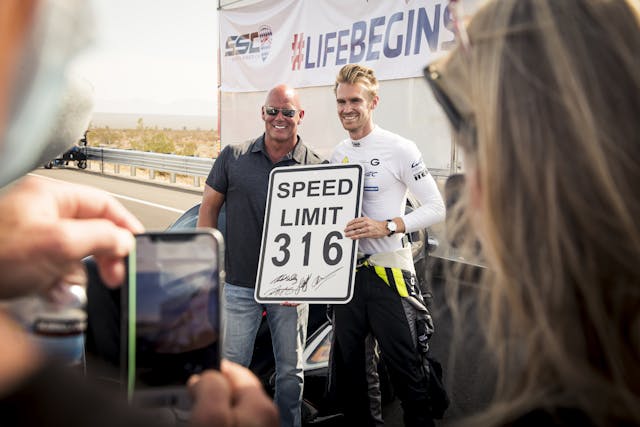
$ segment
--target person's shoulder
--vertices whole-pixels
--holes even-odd
[[[383,138],[386,140],[393,140],[394,144],[397,146],[409,149],[415,147],[417,150],[417,146],[415,142],[403,136],[385,129],[381,128],[377,126],[375,131],[378,133],[379,137]]]
[[[376,127],[376,147],[384,152],[400,165],[409,164],[413,164],[420,159],[422,155],[415,142],[400,135],[382,128]]]
[[[236,153],[244,153],[251,150],[258,142],[260,139],[260,137],[258,137],[241,142],[237,143],[230,144],[226,147],[229,147],[231,151],[235,152]]]
[[[326,163],[326,160],[314,151],[311,149],[307,147],[307,164],[317,164]]]
[[[317,164],[326,163],[326,160],[312,149],[312,148],[307,145],[303,143],[303,148],[306,150],[304,154],[304,164]]]
[[[350,146],[351,146],[351,139],[347,138],[342,140],[336,145],[336,148],[344,148]]]
[[[349,146],[347,144],[351,140],[346,139],[339,142],[333,149],[329,158],[329,163],[341,163],[345,157]]]
[[[345,139],[337,143],[333,150],[334,153],[339,151],[343,151],[349,149],[352,145],[351,140],[349,139]]]
[[[231,156],[235,158],[242,155],[252,151],[253,147],[257,144],[260,139],[260,137],[252,139],[242,142],[229,144],[224,147],[220,153],[220,157]]]

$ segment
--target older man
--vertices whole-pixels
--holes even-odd
[[[276,363],[276,390],[275,401],[280,410],[281,426],[301,426],[301,406],[304,377],[302,355],[306,338],[308,305],[260,304],[255,301],[254,293],[268,189],[269,173],[274,167],[322,163],[322,159],[303,144],[297,133],[297,128],[305,114],[295,90],[285,85],[279,85],[270,90],[261,109],[261,115],[265,125],[265,133],[257,138],[238,145],[230,145],[224,148],[215,163],[207,179],[197,225],[217,227],[217,219],[222,205],[226,202],[226,251],[225,255],[226,281],[223,292],[225,305],[224,357],[247,367],[251,361],[256,334],[261,320],[262,312],[266,309]]]

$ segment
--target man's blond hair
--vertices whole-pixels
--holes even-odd
[[[361,84],[366,90],[370,97],[370,99],[376,96],[379,85],[373,69],[357,64],[348,64],[343,66],[336,77],[334,88],[334,93],[337,94],[337,86],[342,83],[349,84]]]

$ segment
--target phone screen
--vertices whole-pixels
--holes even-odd
[[[221,277],[221,236],[215,231],[198,231],[184,233],[149,233],[136,236],[136,247],[129,257],[129,281],[126,294],[126,337],[126,381],[129,400],[147,406],[161,406],[177,404],[186,394],[185,384],[190,376],[208,369],[219,367],[221,330],[220,285]]]

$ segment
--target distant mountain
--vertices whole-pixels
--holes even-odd
[[[160,129],[166,128],[179,130],[184,128],[192,130],[198,129],[203,130],[217,129],[218,124],[216,116],[180,115],[171,115],[149,114],[131,114],[109,113],[94,112],[91,123],[91,127],[108,127],[114,129],[135,129],[141,117],[145,127],[157,127]]]

